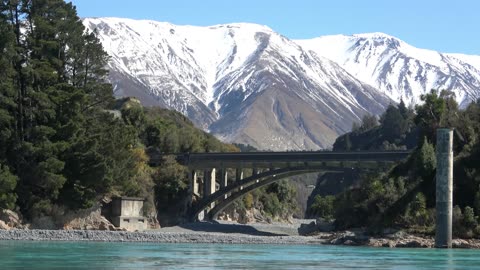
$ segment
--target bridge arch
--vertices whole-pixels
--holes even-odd
[[[196,219],[199,213],[206,210],[207,218],[214,217],[237,198],[252,190],[287,177],[312,172],[342,172],[355,169],[365,170],[382,167],[389,167],[393,163],[409,157],[410,151],[396,151],[364,152],[360,151],[352,152],[314,151],[300,151],[298,152],[257,152],[225,153],[194,153],[176,154],[178,162],[188,167],[190,180],[190,201],[187,213],[187,218]],[[150,164],[155,165],[161,164],[162,155],[153,151],[150,155]],[[230,184],[227,178],[227,172],[230,168],[236,170],[235,181]],[[243,169],[251,169],[253,174],[249,177],[243,178]],[[219,190],[217,188],[216,169],[220,170]],[[197,171],[203,171],[203,181],[197,180]],[[260,169],[265,171],[259,173]]]
[[[275,169],[252,175],[236,182],[203,198],[192,206],[190,214],[190,219],[195,220],[198,218],[199,214],[205,211],[204,219],[212,220],[217,218],[220,213],[237,199],[249,192],[264,186],[289,177],[309,173],[320,172],[341,173],[354,170],[354,168],[345,168],[322,166],[310,167],[312,166],[300,166],[296,167],[292,167]],[[213,202],[215,205],[211,207]]]

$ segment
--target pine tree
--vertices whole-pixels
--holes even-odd
[[[416,110],[415,123],[420,127],[422,132],[421,136],[426,136],[429,141],[434,141],[436,129],[441,126],[445,117],[446,109],[446,105],[445,100],[438,95],[437,91],[432,89],[430,93],[421,96],[421,100],[425,103],[424,104],[416,106]]]
[[[406,132],[408,127],[407,122],[402,115],[399,109],[393,105],[389,105],[385,113],[381,116],[382,131],[384,138],[388,141],[393,143],[397,139],[398,139],[402,136],[404,136]]]
[[[18,180],[16,176],[11,173],[8,167],[3,165],[0,162],[0,209],[12,209],[14,208],[17,197],[16,193],[14,191]]]
[[[13,30],[11,26],[9,25],[7,16],[4,14],[2,5],[2,10],[0,14],[0,79],[1,77],[0,84],[0,162],[6,160],[7,151],[11,147],[10,142],[15,138],[15,131],[16,93],[14,83],[15,72],[12,63],[15,52],[14,51],[14,43],[15,45]]]
[[[119,120],[113,121],[110,114],[102,111],[113,99],[111,85],[107,84],[105,79],[107,72],[105,68],[108,57],[94,33],[86,33],[73,5],[60,0],[38,0],[34,1],[2,1],[0,5],[0,74],[3,78],[0,83],[0,162],[5,161],[14,175],[18,175],[18,184],[16,190],[19,205],[27,216],[48,214],[52,204],[58,203],[60,197],[67,198],[62,193],[71,194],[74,189],[83,194],[75,206],[80,207],[88,206],[91,198],[97,196],[97,192],[106,192],[113,186],[115,181],[124,182],[131,176],[130,148],[133,141],[131,132],[125,132],[124,124]],[[117,130],[118,139],[111,140],[111,130]]]
[[[425,136],[422,145],[418,151],[416,168],[418,169],[419,173],[420,176],[424,179],[428,180],[432,178],[433,176],[434,171],[436,167],[436,159],[435,150],[432,144],[428,142],[427,138]]]

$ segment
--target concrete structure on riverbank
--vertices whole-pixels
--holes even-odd
[[[113,197],[111,204],[111,218],[112,222],[116,227],[123,228],[129,231],[142,231],[147,229],[147,221],[143,214],[143,208],[144,200],[143,198],[123,197]]]
[[[437,130],[436,157],[437,161],[436,176],[436,225],[435,246],[442,248],[452,248],[452,217],[453,195],[453,129],[442,128]]]

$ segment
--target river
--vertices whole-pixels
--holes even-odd
[[[280,245],[194,244],[111,243],[103,242],[56,242],[0,241],[0,269],[232,269],[386,269],[480,269],[480,250],[456,249],[400,249],[315,245]]]

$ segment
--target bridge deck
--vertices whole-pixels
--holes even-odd
[[[288,164],[293,166],[299,164],[316,164],[324,162],[330,163],[333,162],[393,162],[405,159],[412,152],[408,151],[394,151],[372,152],[309,152],[305,151],[303,152],[260,152],[206,153],[199,153],[177,154],[177,160],[181,163],[193,168],[224,167],[247,167],[268,168]],[[151,162],[159,161],[160,157],[152,158]]]

